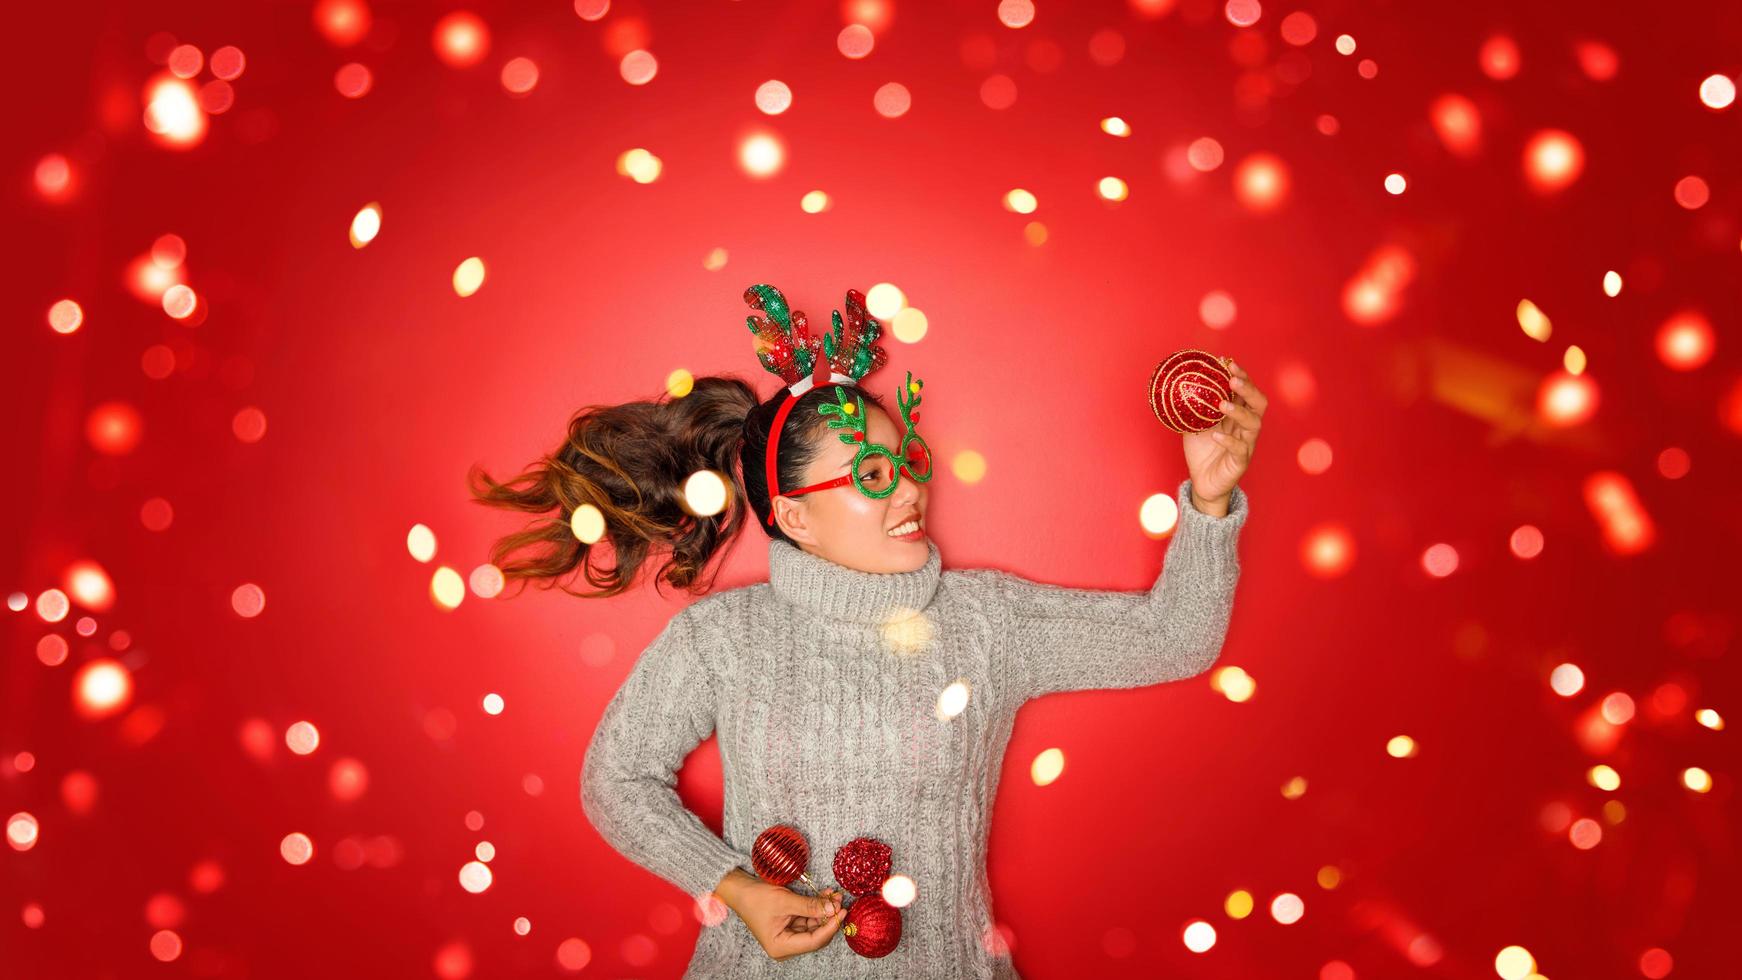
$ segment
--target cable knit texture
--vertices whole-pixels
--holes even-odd
[[[778,540],[770,541],[770,581],[711,594],[680,610],[648,646],[603,714],[585,758],[580,793],[587,816],[612,847],[695,898],[707,895],[734,866],[747,869],[755,835],[776,822],[800,828],[812,845],[808,876],[826,886],[835,850],[856,836],[876,837],[893,847],[894,871],[915,879],[919,897],[905,909],[901,945],[885,959],[861,959],[839,935],[818,952],[771,961],[736,914],[700,932],[686,977],[1016,977],[1011,961],[988,936],[993,920],[985,861],[991,809],[1016,710],[1030,697],[1072,689],[1134,687],[1194,677],[1213,665],[1223,644],[1239,573],[1236,538],[1249,513],[1244,489],[1234,489],[1227,516],[1216,518],[1194,508],[1187,479],[1176,493],[1181,516],[1156,582],[1148,591],[1098,591],[1035,582],[995,569],[943,570],[935,542],[924,567],[906,573],[862,573]],[[724,774],[723,840],[680,804],[674,771],[693,746],[717,730]],[[957,680],[968,686],[968,705],[954,717],[940,717],[939,694]]]

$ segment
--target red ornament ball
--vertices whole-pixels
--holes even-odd
[[[899,943],[902,929],[901,910],[889,905],[878,893],[861,896],[848,908],[846,920],[841,931],[852,951],[864,957],[875,958],[884,956],[893,951]]]
[[[784,886],[799,878],[807,867],[810,855],[808,843],[799,831],[787,825],[775,825],[762,832],[753,843],[752,865],[758,876],[771,883]]]
[[[1149,402],[1156,417],[1171,430],[1182,434],[1201,431],[1212,427],[1225,416],[1217,406],[1222,399],[1232,401],[1231,376],[1224,359],[1200,350],[1188,349],[1173,353],[1158,365],[1149,382]]]
[[[890,875],[892,864],[892,851],[889,845],[871,838],[861,837],[850,841],[837,850],[833,863],[834,878],[845,890],[856,896],[879,891]]]

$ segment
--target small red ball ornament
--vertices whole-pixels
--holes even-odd
[[[878,894],[872,893],[857,898],[848,909],[846,919],[841,931],[851,949],[862,957],[875,958],[885,956],[895,949],[901,938],[902,923],[900,910],[891,906]]]
[[[784,886],[802,878],[808,885],[811,880],[804,874],[810,855],[808,843],[799,831],[787,825],[775,825],[762,832],[754,841],[752,853],[752,865],[758,876],[773,884]]]
[[[833,863],[833,871],[836,882],[849,893],[859,896],[880,890],[890,874],[892,865],[892,851],[889,845],[869,837],[861,837],[850,841],[837,850]]]
[[[1158,419],[1172,431],[1182,434],[1201,431],[1212,427],[1225,416],[1217,406],[1222,399],[1232,401],[1231,377],[1226,359],[1194,348],[1174,352],[1158,365],[1150,379],[1148,395],[1152,410]]]

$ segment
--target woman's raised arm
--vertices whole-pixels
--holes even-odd
[[[1188,678],[1208,670],[1219,656],[1231,613],[1239,571],[1237,536],[1249,513],[1245,491],[1236,486],[1230,495],[1228,515],[1218,518],[1197,510],[1191,500],[1191,480],[1181,483],[1177,495],[1181,516],[1156,583],[1147,591],[1104,591],[1062,587],[992,570],[993,606],[1014,672],[1027,698],[1067,690],[1135,687]]]
[[[644,650],[625,682],[606,707],[586,754],[581,777],[581,798],[585,814],[608,843],[622,854],[697,898],[712,892],[730,870],[747,862],[749,857],[733,850],[684,806],[675,791],[677,769],[686,755],[715,728],[716,685],[693,642],[686,609],[680,611]]]

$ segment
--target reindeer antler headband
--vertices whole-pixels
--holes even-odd
[[[747,326],[756,337],[756,353],[764,368],[786,382],[789,395],[781,405],[771,426],[765,458],[767,484],[770,496],[768,524],[774,524],[773,498],[792,497],[851,484],[864,496],[878,500],[894,493],[902,473],[922,484],[932,478],[930,449],[916,431],[922,381],[915,381],[910,370],[897,398],[906,432],[897,451],[869,440],[863,398],[847,399],[844,391],[837,391],[835,403],[817,405],[818,414],[828,417],[829,428],[839,430],[842,443],[860,446],[847,475],[782,493],[778,485],[777,447],[786,420],[797,400],[814,386],[855,384],[887,362],[887,352],[877,344],[883,325],[865,310],[863,293],[851,288],[846,293],[846,314],[832,312],[833,330],[819,338],[811,338],[805,313],[791,310],[783,294],[773,286],[758,283],[745,290],[744,299],[751,308],[768,316],[748,315]],[[861,464],[870,456],[887,457],[890,467],[886,486],[869,490],[865,481],[884,482],[880,466],[861,472]],[[826,359],[820,362],[816,356],[819,345]],[[828,379],[820,379],[827,365]]]

